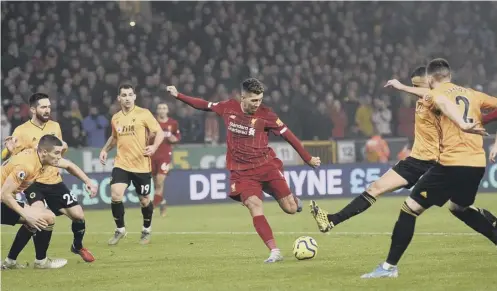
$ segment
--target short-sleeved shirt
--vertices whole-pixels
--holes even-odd
[[[144,155],[145,148],[148,144],[149,138],[151,133],[156,133],[162,129],[158,122],[148,109],[136,106],[127,113],[121,111],[113,115],[111,123],[112,127],[112,136],[117,139],[117,151],[114,166],[133,173],[151,173],[151,158]]]
[[[485,152],[483,148],[483,140],[482,136],[463,132],[460,128],[445,115],[441,115],[439,124],[436,126],[441,134],[440,147],[440,154],[439,163],[445,166],[455,166],[486,167],[486,162]],[[481,109],[493,109],[497,108],[497,99],[481,92],[471,89],[459,86],[452,83],[445,83],[432,90],[423,99],[426,105],[433,109],[436,109],[435,99],[444,96],[457,105],[459,109],[464,121],[470,123],[477,123],[482,121]]]
[[[14,181],[18,186],[14,194],[18,193],[23,191],[35,181],[41,174],[48,169],[43,167],[38,155],[36,149],[31,148],[22,151],[10,157],[2,166],[0,175],[1,179],[1,184],[3,185],[8,177],[12,177]]]
[[[39,127],[30,120],[16,127],[12,135],[12,136],[17,138],[17,145],[12,154],[14,155],[26,149],[36,148],[41,137],[48,134],[54,135],[62,141],[62,135],[59,123],[51,120],[45,123],[43,127]],[[37,178],[37,182],[50,185],[61,183],[62,179],[59,168],[47,166],[45,172]]]
[[[216,103],[209,103],[208,108],[223,118],[225,124],[227,129],[227,147],[226,162],[228,170],[245,170],[259,167],[276,158],[276,154],[268,145],[269,132],[279,136],[289,129],[286,126],[270,108],[262,104],[254,114],[247,114],[243,112],[240,102],[234,99]]]

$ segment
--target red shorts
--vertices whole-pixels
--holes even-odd
[[[167,175],[170,169],[171,163],[171,157],[169,156],[165,156],[163,157],[155,157],[151,159],[152,167],[152,175],[155,176],[155,175],[160,174]]]
[[[244,202],[249,196],[256,196],[263,200],[263,191],[267,193],[277,200],[285,197],[291,195],[291,191],[283,175],[283,163],[278,159],[274,159],[274,160],[264,165],[257,168],[239,171],[233,170],[230,173],[230,185],[231,191],[229,197],[237,201]]]

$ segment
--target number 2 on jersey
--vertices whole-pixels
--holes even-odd
[[[469,101],[466,97],[462,96],[457,96],[455,100],[456,100],[456,104],[459,105],[460,105],[461,100],[464,104],[464,109],[463,118],[464,122],[469,123],[473,123],[473,118],[468,118],[468,114],[470,103],[469,105]]]

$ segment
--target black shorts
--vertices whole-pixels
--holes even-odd
[[[414,186],[423,175],[432,167],[437,164],[435,161],[427,161],[421,160],[411,157],[407,157],[407,158],[398,162],[392,169],[394,171],[407,181],[409,183],[403,188],[409,189]]]
[[[4,225],[12,225],[12,226],[16,225],[19,221],[21,217],[19,214],[7,206],[7,205],[2,202],[1,205],[1,224]],[[19,205],[24,208],[24,203],[19,201],[18,202]]]
[[[110,184],[123,183],[128,185],[128,188],[131,182],[135,188],[137,195],[143,196],[147,196],[151,193],[152,183],[152,177],[151,173],[135,173],[124,170],[120,168],[113,168],[112,173],[112,178]]]
[[[449,200],[458,205],[463,207],[467,207],[473,204],[482,178],[485,172],[485,167],[446,166],[437,164],[433,167],[421,178],[412,191],[410,197],[426,209],[434,205],[438,206],[442,206]]]
[[[24,192],[29,205],[31,205],[38,201],[45,201],[49,209],[57,216],[63,215],[62,214],[59,209],[66,209],[78,205],[77,197],[73,195],[66,185],[62,182],[55,184],[44,184],[36,182],[27,188]]]

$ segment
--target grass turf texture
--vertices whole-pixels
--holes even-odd
[[[390,243],[390,235],[404,197],[390,197],[381,199],[367,212],[337,227],[329,235],[317,232],[316,224],[309,213],[306,200],[304,212],[293,216],[284,214],[274,202],[267,200],[265,204],[266,216],[274,231],[277,242],[286,260],[276,264],[263,264],[269,253],[255,232],[247,210],[238,204],[213,205],[182,207],[170,207],[165,219],[154,213],[152,243],[144,246],[138,244],[142,221],[141,213],[138,208],[126,210],[126,225],[129,235],[116,246],[111,247],[106,244],[115,227],[110,210],[86,212],[87,230],[83,244],[95,254],[96,260],[93,264],[84,263],[80,257],[69,252],[72,239],[69,219],[58,217],[48,256],[70,259],[68,265],[58,270],[33,270],[34,248],[31,241],[17,261],[30,263],[30,269],[2,271],[1,290],[107,290],[216,290],[384,290],[496,290],[497,248],[481,235],[477,234],[450,214],[446,208],[432,208],[418,219],[415,237],[399,265],[400,278],[366,280],[358,278],[361,274],[372,271],[374,267],[385,259]],[[315,259],[299,262],[293,257],[291,248],[294,240],[301,235],[311,235],[319,243],[319,250]],[[5,258],[17,228],[2,226],[2,259]],[[497,213],[497,195],[478,195],[476,204]],[[320,200],[318,204],[328,210],[338,211],[349,199],[335,200]]]

